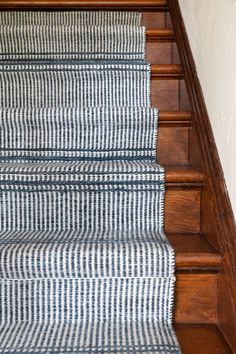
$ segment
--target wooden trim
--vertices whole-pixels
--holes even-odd
[[[219,282],[225,282],[224,290],[224,294],[219,293],[218,299],[219,307],[225,301],[229,301],[228,308],[228,312],[234,313],[230,321],[226,313],[222,314],[222,311],[218,311],[218,322],[224,334],[236,353],[235,331],[236,325],[236,228],[235,221],[224,178],[223,173],[214,138],[206,106],[201,87],[197,74],[193,56],[184,24],[179,5],[178,0],[168,0],[169,9],[172,18],[175,35],[182,65],[182,70],[192,107],[193,119],[201,150],[203,171],[206,183],[206,194],[207,192],[213,208],[212,209],[214,216],[213,220],[215,230],[215,236],[218,240],[223,258],[223,269],[219,278]]]
[[[165,79],[169,78],[172,79],[174,78],[181,79],[183,76],[182,70],[180,65],[178,64],[152,64],[151,67],[151,75],[153,79],[157,78],[161,78]]]
[[[191,119],[192,119],[191,115],[191,111],[159,111],[159,120],[158,118],[159,123],[159,127],[163,127],[163,126],[167,127],[169,126],[184,127],[191,127]]]
[[[147,43],[152,42],[173,42],[174,40],[174,34],[172,29],[167,29],[165,28],[161,29],[157,29],[147,28],[146,31],[146,41]]]
[[[61,9],[70,10],[77,9],[84,10],[88,9],[99,10],[137,10],[159,10],[167,11],[167,0],[121,0],[117,1],[111,0],[62,0],[0,0],[0,9],[24,10],[25,9],[54,9],[58,10]]]

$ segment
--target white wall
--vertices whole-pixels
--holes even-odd
[[[235,216],[236,216],[236,0],[179,0],[182,12],[196,64],[198,73],[205,98],[217,146],[224,172],[227,185]]]

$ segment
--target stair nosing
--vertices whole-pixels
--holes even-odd
[[[206,235],[198,234],[181,234],[167,233],[167,237],[175,251],[176,255],[176,271],[183,270],[199,270],[204,271],[215,270],[219,270],[222,260],[220,252],[211,245],[206,238]],[[201,241],[204,248],[209,248],[205,251],[201,251],[198,249],[194,250],[194,248],[190,249],[188,252],[178,249],[178,245],[176,245],[174,239],[178,239],[181,240],[181,243],[184,243],[186,237],[192,244],[194,239],[202,240]]]

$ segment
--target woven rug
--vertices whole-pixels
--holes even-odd
[[[174,253],[163,230],[165,181],[164,170],[156,161],[158,110],[150,108],[150,65],[145,62],[145,30],[141,25],[141,14],[126,12],[0,12],[0,353],[56,354],[69,353],[120,353],[181,354],[172,324],[172,317],[175,275]]]

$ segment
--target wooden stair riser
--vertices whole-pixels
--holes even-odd
[[[174,322],[177,323],[193,324],[194,323],[217,323],[217,283],[218,277],[217,273],[190,273],[192,274],[178,273],[177,271],[176,278],[175,302],[174,311]]]
[[[184,126],[178,126],[171,125],[167,126],[163,126],[159,124],[157,144],[157,151],[158,161],[164,166],[175,166],[188,165],[188,149],[189,131],[191,128]]]
[[[146,47],[146,60],[152,64],[179,64],[179,58],[176,43],[166,42],[147,42]]]
[[[200,233],[201,198],[201,189],[197,188],[192,188],[176,189],[167,185],[167,188],[165,196],[165,203],[164,224],[166,232],[173,233]]]
[[[157,79],[152,79],[151,84],[151,102],[152,106],[160,109],[161,110],[190,110],[189,100],[187,94],[185,85],[184,80],[176,78],[169,78],[168,80],[164,78],[155,78]]]
[[[161,28],[159,29],[166,28],[172,28],[172,22],[170,17],[170,13],[167,11],[158,11],[152,10],[154,11],[146,11],[142,13],[142,22],[141,24],[147,28],[155,28],[153,29]]]

